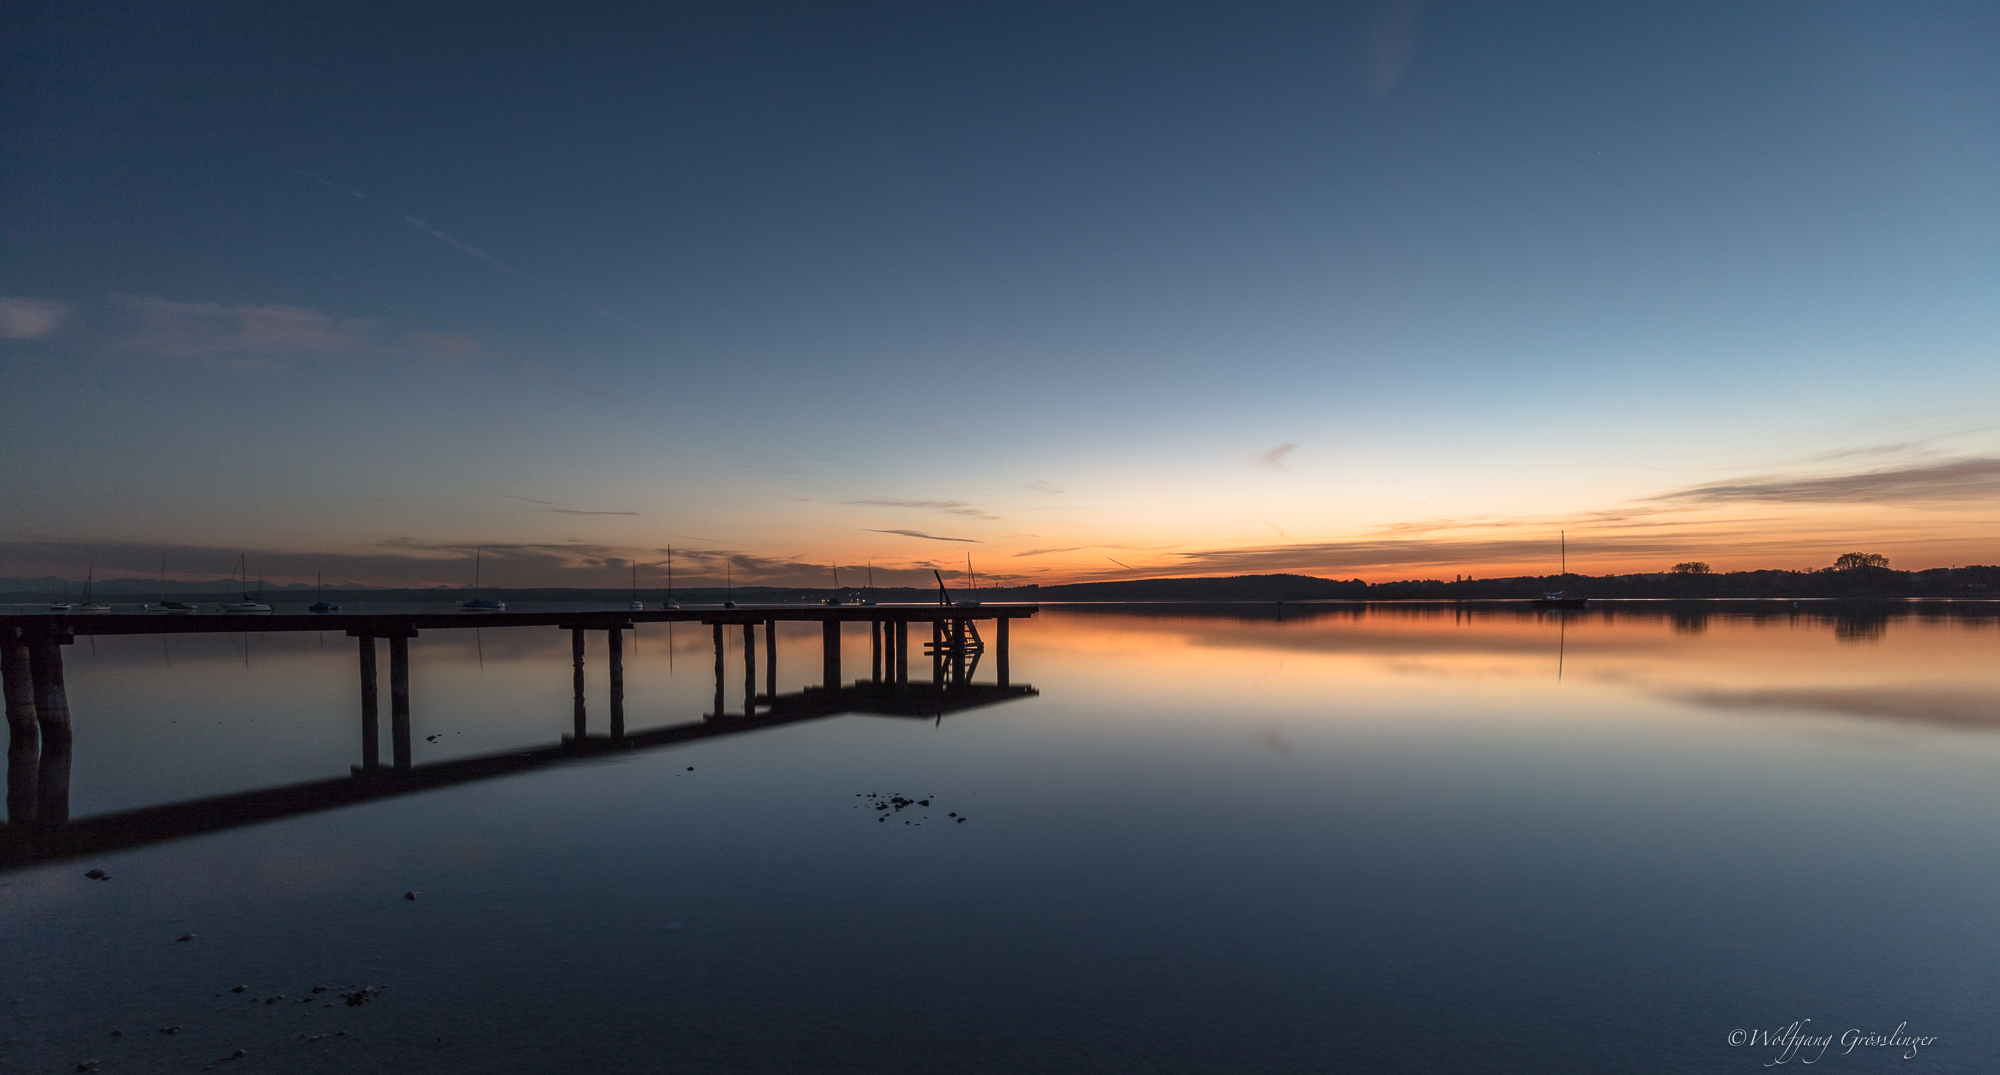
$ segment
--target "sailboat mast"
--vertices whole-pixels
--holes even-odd
[[[1561,570],[1562,574],[1565,579],[1567,574],[1566,561],[1566,531],[1559,531],[1559,539],[1561,543]]]

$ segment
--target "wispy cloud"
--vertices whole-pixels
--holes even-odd
[[[377,322],[371,319],[338,318],[320,311],[282,304],[181,303],[155,297],[112,295],[139,324],[137,330],[119,343],[122,348],[165,357],[212,357],[247,354],[261,356],[357,353],[368,345],[368,333]]]
[[[969,503],[955,500],[926,500],[895,498],[849,499],[838,502],[847,505],[920,509],[940,511],[993,522],[999,518]]]
[[[392,217],[396,217],[405,223],[505,274],[535,285],[567,302],[577,305],[650,338],[659,339],[651,330],[611,311],[600,304],[579,298],[499,259],[483,249],[465,242],[414,216],[388,209],[361,192],[340,186],[325,178],[301,169],[294,169],[295,173]]]
[[[554,502],[547,501],[513,494],[499,494],[505,498],[514,499],[539,505],[550,506],[556,506]]]
[[[1283,460],[1298,448],[1297,442],[1289,442],[1277,446],[1259,455],[1258,460],[1261,465],[1280,470],[1284,469]]]
[[[1024,488],[1050,495],[1064,494],[1066,490],[1051,483],[1043,480],[1034,480],[1023,484]]]
[[[629,405],[634,401],[617,393],[570,379],[548,368],[521,358],[489,351],[484,353],[523,376],[545,383],[575,391],[613,403]]]
[[[423,358],[444,365],[457,365],[467,358],[480,353],[481,347],[478,341],[471,336],[423,331],[415,331],[410,334],[411,342]]]
[[[1416,34],[1415,17],[1419,5],[1417,0],[1391,0],[1378,15],[1371,29],[1369,43],[1369,67],[1367,83],[1370,94],[1386,94],[1399,82],[1412,53]]]
[[[883,533],[936,541],[968,543],[981,543],[979,539],[939,536],[913,530],[899,529],[888,529],[888,530],[864,528],[864,532]]]
[[[589,516],[638,516],[642,513],[636,511],[586,510],[559,508],[546,508],[546,512],[559,514]]]
[[[1652,500],[1688,503],[1762,502],[1827,503],[1934,501],[1961,501],[2000,497],[2000,459],[1975,457],[1934,464],[1842,474],[1810,476],[1776,476],[1702,484],[1663,494]]]
[[[69,305],[59,301],[41,298],[0,296],[0,339],[30,339],[54,332],[71,311]]]
[[[923,427],[944,436],[957,440],[964,441],[965,437],[953,431],[941,422],[923,422]]]

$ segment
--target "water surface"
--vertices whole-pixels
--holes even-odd
[[[1993,1071],[2000,894],[2000,618],[1923,606],[1861,610],[1623,605],[1584,614],[1533,614],[1516,606],[1051,608],[1013,629],[1012,677],[1039,695],[928,721],[854,714],[572,764],[109,854],[0,872],[0,1070],[194,1071],[244,1049],[244,1070],[836,1072],[1751,1071],[1788,1054],[1729,1038],[1791,1026],[1837,1037],[1819,1062],[1837,1070]],[[66,651],[75,735],[73,817],[344,774],[359,757],[354,641],[336,635],[83,639]],[[568,635],[549,628],[429,633],[411,643],[416,762],[555,742],[571,726]],[[628,726],[699,721],[714,692],[707,632],[648,624],[627,647]],[[818,680],[818,625],[780,624],[780,692]],[[1902,1047],[1841,1046],[1840,1033],[1895,1031],[1936,1037],[1908,1061]],[[590,652],[593,729],[603,731],[600,635]],[[740,631],[728,631],[729,699],[740,699]],[[848,634],[849,675],[865,675],[866,626]],[[365,984],[385,987],[367,1004],[325,1003]],[[930,799],[886,815],[867,795]]]

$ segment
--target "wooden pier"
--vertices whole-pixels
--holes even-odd
[[[0,866],[161,839],[509,772],[607,751],[637,749],[849,712],[928,717],[1036,693],[1009,681],[1009,624],[1040,611],[1033,605],[941,605],[705,607],[644,611],[226,614],[107,613],[0,615],[0,660],[9,730],[6,839],[0,842]],[[351,778],[173,805],[70,825],[68,801],[72,735],[61,647],[90,636],[336,631],[356,639],[361,693],[359,760]],[[557,746],[425,766],[412,765],[409,641],[421,632],[492,627],[551,627],[572,632],[574,706],[571,731]],[[622,635],[638,623],[696,622],[713,628],[714,707],[697,722],[630,734],[626,730]],[[821,683],[792,695],[777,695],[776,623],[811,620],[823,624]],[[591,735],[586,706],[585,632],[606,631],[609,692],[606,735]],[[843,683],[842,624],[870,624],[868,677]],[[381,765],[377,642],[388,643],[391,765]],[[743,629],[742,706],[729,710],[725,631],[733,626]],[[920,654],[931,661],[928,681],[911,682],[909,640],[912,624],[931,633]],[[989,649],[978,621],[994,621],[991,651],[997,683],[976,685],[972,678]],[[757,628],[764,634],[763,691],[758,691]]]

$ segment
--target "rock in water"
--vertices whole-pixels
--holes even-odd
[[[406,891],[403,898],[410,901],[414,901],[417,897],[414,891]]]

